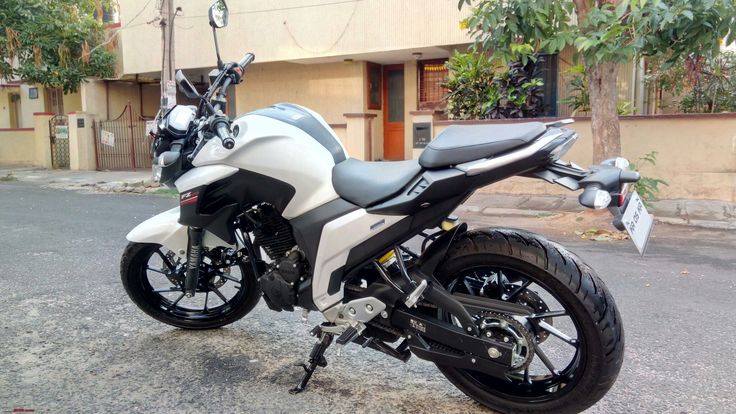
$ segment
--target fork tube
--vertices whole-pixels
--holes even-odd
[[[187,297],[193,297],[198,283],[202,249],[203,233],[203,228],[189,227],[188,232],[189,238],[188,261],[185,282],[185,293]]]

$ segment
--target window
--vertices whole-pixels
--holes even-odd
[[[381,110],[381,95],[382,87],[381,83],[382,77],[382,70],[381,65],[375,63],[367,62],[367,95],[368,99],[367,106],[368,110]]]
[[[115,25],[120,23],[118,8],[118,4],[103,5],[98,2],[94,14],[95,19],[100,20],[100,15],[103,16],[101,20],[103,24],[108,25]]]
[[[448,73],[446,65],[447,59],[441,59],[439,60],[423,61],[419,62],[418,67],[419,97],[418,95],[419,109],[441,109],[445,107],[445,103],[444,99],[448,91],[444,86]]]

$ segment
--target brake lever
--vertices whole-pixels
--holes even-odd
[[[198,154],[204,146],[208,140],[204,135],[201,129],[198,129],[197,133],[198,133],[199,140],[197,145],[192,153],[187,157],[190,162],[194,161],[193,160]]]

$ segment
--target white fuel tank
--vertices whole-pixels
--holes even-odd
[[[348,158],[346,150],[334,132],[319,114],[301,106],[292,104],[278,104],[273,106],[249,113],[235,120],[232,129],[238,129],[234,149],[226,150],[217,139],[210,140],[193,161],[194,166],[217,165],[226,165],[268,176],[291,185],[295,190],[295,195],[281,214],[289,220],[339,197],[332,186],[332,170],[334,165]]]

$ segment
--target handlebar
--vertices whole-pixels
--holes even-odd
[[[228,119],[221,114],[222,107],[226,102],[227,90],[231,85],[240,83],[244,71],[255,59],[254,53],[246,53],[244,57],[238,63],[229,63],[222,72],[218,76],[208,90],[202,97],[202,101],[207,114],[215,116],[210,125],[210,131],[214,130],[216,134],[221,141],[224,148],[229,150],[234,148],[235,144],[235,140],[230,129],[230,123]],[[194,159],[198,153],[203,147],[206,141],[204,138],[189,156],[190,161]],[[217,94],[213,100],[214,106],[210,103],[210,98],[217,90]]]
[[[242,69],[240,70],[245,70],[247,66],[253,62],[256,56],[252,53],[246,53],[246,55],[238,62],[238,66]]]
[[[235,147],[235,141],[229,128],[227,121],[221,121],[216,123],[216,132],[218,136],[221,140],[223,147],[229,150]]]

